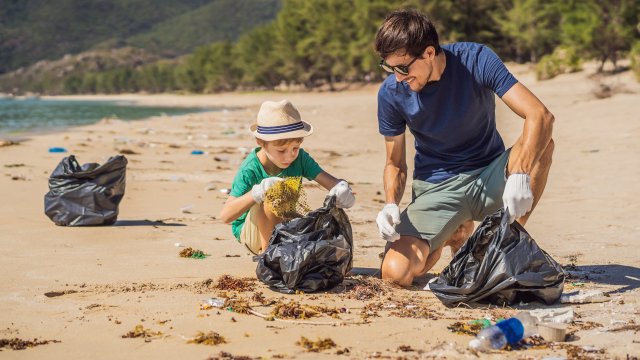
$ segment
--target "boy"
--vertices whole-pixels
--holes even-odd
[[[284,219],[277,217],[263,200],[268,189],[285,177],[302,176],[310,180],[314,180],[329,191],[329,195],[336,195],[336,206],[343,208],[349,208],[355,204],[355,198],[347,182],[336,178],[321,169],[312,157],[300,147],[304,137],[312,134],[313,130],[311,125],[301,120],[298,110],[287,99],[279,102],[265,101],[259,110],[256,123],[250,127],[259,147],[255,148],[242,163],[234,179],[229,197],[221,210],[220,217],[225,223],[231,223],[234,236],[254,254],[258,254],[266,250],[271,234],[276,224],[281,223]]]

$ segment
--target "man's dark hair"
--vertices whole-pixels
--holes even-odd
[[[408,10],[397,10],[388,15],[384,22],[378,30],[376,35],[375,48],[378,53],[383,59],[396,52],[405,53],[415,57],[421,56],[425,49],[429,46],[434,46],[437,55],[441,50],[436,29],[432,22],[423,14],[413,9]]]

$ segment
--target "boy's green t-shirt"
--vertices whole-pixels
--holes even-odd
[[[313,180],[323,171],[317,163],[307,152],[300,148],[298,156],[289,166],[276,175],[270,175],[266,172],[256,154],[261,148],[257,147],[248,155],[242,163],[233,181],[229,195],[236,197],[240,197],[250,191],[254,185],[258,184],[264,179],[272,176],[285,177],[302,176],[309,180]],[[232,231],[237,240],[240,238],[241,231],[247,215],[248,211],[232,222]]]

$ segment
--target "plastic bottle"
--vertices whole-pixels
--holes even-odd
[[[537,331],[537,319],[526,312],[522,312],[513,317],[499,322],[494,325],[481,330],[478,334],[475,339],[471,340],[469,344],[470,348],[475,350],[484,351],[495,349],[502,349],[508,344],[512,345],[536,333]]]

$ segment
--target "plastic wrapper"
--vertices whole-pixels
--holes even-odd
[[[499,305],[512,304],[521,301],[528,302],[538,300],[550,304],[557,302],[563,292],[564,275],[561,266],[544,251],[537,244],[522,226],[516,222],[509,224],[508,217],[502,209],[495,213],[486,217],[466,243],[455,255],[451,262],[441,273],[437,280],[429,285],[430,290],[446,305],[453,306],[461,303],[488,302]]]
[[[70,155],[62,160],[54,170],[49,179],[49,192],[44,196],[45,213],[56,225],[69,226],[84,226],[107,225],[113,224],[117,219],[120,201],[124,197],[127,159],[121,155],[111,157],[105,164],[88,163],[81,166],[77,161],[74,155]]]
[[[345,275],[352,269],[353,247],[352,229],[348,218],[345,212],[335,206],[335,196],[328,196],[325,200],[323,207],[313,211],[304,216],[279,224],[275,227],[265,252],[257,256],[258,263],[256,271],[257,278],[272,288],[284,293],[292,293],[296,291],[311,292],[329,289],[341,283]]]

